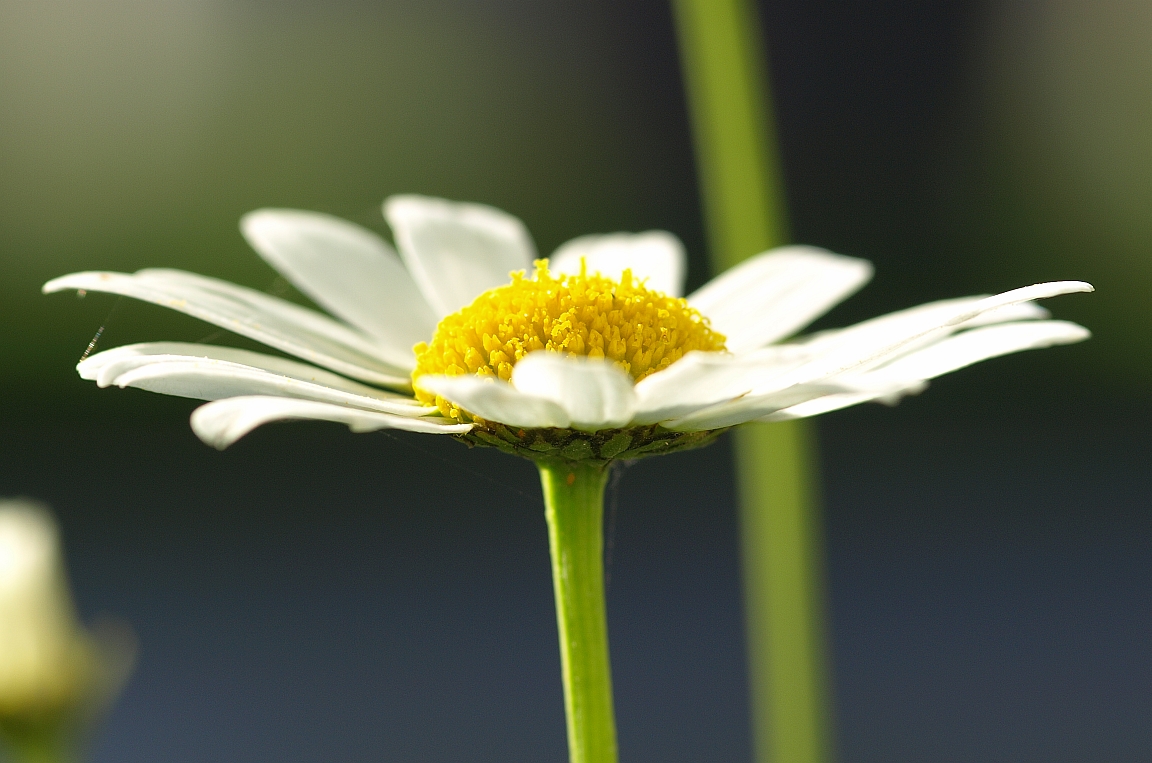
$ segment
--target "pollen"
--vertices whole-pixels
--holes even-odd
[[[510,283],[484,292],[465,308],[440,320],[431,342],[414,346],[417,362],[412,379],[428,374],[458,375],[473,374],[509,380],[515,363],[533,351],[546,350],[609,360],[638,380],[665,368],[691,350],[716,351],[724,350],[725,337],[712,329],[707,319],[683,300],[649,288],[625,269],[619,281],[594,274],[553,275],[548,269],[548,260],[537,260],[532,278],[522,271],[514,272]],[[445,415],[466,421],[472,418],[439,397],[415,387],[419,400],[437,405]]]

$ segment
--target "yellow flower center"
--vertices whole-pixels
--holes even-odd
[[[630,270],[625,270],[619,282],[596,274],[554,275],[549,272],[547,260],[537,260],[533,279],[515,271],[511,283],[485,291],[465,308],[440,320],[430,344],[422,342],[414,347],[417,363],[412,379],[428,374],[493,376],[508,381],[515,364],[527,354],[540,349],[611,360],[637,381],[670,365],[691,350],[718,351],[725,349],[723,336],[709,327],[708,320],[681,298],[670,297],[634,279]],[[445,414],[458,419],[467,416],[435,395],[416,388],[419,400],[437,404]]]

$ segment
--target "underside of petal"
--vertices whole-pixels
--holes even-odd
[[[353,432],[366,432],[384,429],[393,429],[438,434],[461,434],[470,430],[472,426],[429,417],[414,418],[344,407],[327,403],[280,397],[258,396],[245,396],[224,399],[209,403],[196,409],[191,418],[192,428],[199,438],[207,444],[222,450],[263,424],[284,420],[320,420],[346,424]]]
[[[1032,318],[1045,313],[1029,303],[1031,299],[1091,289],[1080,281],[1036,285],[990,297],[965,298],[934,303],[876,319],[843,330],[827,332],[804,343],[778,346],[781,363],[757,366],[746,357],[686,358],[682,392],[677,388],[675,367],[638,384],[642,405],[636,421],[661,420],[670,429],[685,431],[731,426],[751,420],[780,420],[810,416],[876,399],[890,402],[923,389],[928,380],[986,359],[1018,351],[1080,341],[1090,336],[1087,330],[1070,322],[1046,320],[1019,320],[1009,323],[994,323],[997,319]],[[706,401],[723,393],[740,393],[746,385],[752,388],[728,400],[688,411],[692,403]],[[684,406],[684,414],[672,407],[677,402]],[[659,417],[670,413],[681,415],[664,420]]]
[[[888,396],[876,393],[843,393],[824,396],[783,409],[764,416],[755,420],[762,422],[786,421],[802,418],[807,418],[853,406],[882,399]],[[920,387],[908,389],[907,395],[919,391]]]
[[[635,388],[639,401],[634,420],[636,424],[649,424],[685,416],[695,411],[749,394],[764,379],[795,367],[807,359],[807,355],[792,352],[793,345],[779,345],[740,355],[725,353],[692,352],[669,367],[640,381]]]
[[[279,396],[326,402],[340,405],[413,417],[435,413],[435,408],[420,405],[411,398],[358,384],[315,368],[310,380],[307,366],[296,364],[289,375],[238,362],[237,358],[269,365],[261,355],[240,350],[212,354],[232,356],[231,360],[186,355],[140,353],[138,346],[125,352],[123,348],[102,353],[82,362],[79,367],[82,377],[95,379],[100,386],[133,387],[163,394],[207,400],[249,395]]]
[[[917,393],[924,382],[984,360],[1030,349],[1036,349],[1082,341],[1090,337],[1090,331],[1076,324],[1063,321],[1037,321],[1008,323],[977,328],[957,334],[898,358],[865,374],[864,378],[880,383],[890,382],[896,386],[908,385],[897,393],[885,393],[881,390],[869,393],[832,394],[781,410],[760,419],[764,421],[777,421],[808,417],[875,400],[893,403],[900,395]]]
[[[102,387],[112,384],[111,379],[124,372],[148,364],[173,360],[219,360],[251,367],[302,381],[318,384],[356,394],[392,400],[413,400],[411,395],[387,391],[355,381],[321,368],[287,358],[231,347],[194,343],[172,342],[151,342],[121,346],[94,354],[79,363],[77,369],[82,378],[95,381]]]
[[[729,427],[755,420],[802,403],[832,394],[840,394],[853,391],[853,387],[847,384],[830,381],[823,383],[799,384],[764,394],[750,395],[699,410],[690,414],[664,422],[663,426],[674,431],[701,431]],[[881,395],[899,392],[900,388],[895,385],[890,385],[875,393]]]
[[[1078,342],[1090,337],[1090,331],[1075,323],[1051,320],[1045,321],[1008,323],[972,329],[949,337],[897,359],[876,369],[872,374],[891,378],[930,379],[952,372],[981,361],[1016,352]]]
[[[403,388],[409,386],[409,373],[405,366],[382,357],[381,348],[365,336],[322,314],[265,294],[223,281],[177,270],[150,269],[131,274],[108,272],[80,272],[57,278],[44,285],[43,292],[50,293],[70,289],[108,293],[135,298],[179,311],[342,374],[370,383]]]
[[[788,383],[802,383],[844,374],[860,375],[923,348],[928,347],[969,326],[988,326],[1000,318],[1011,319],[1030,311],[1022,306],[1039,297],[1092,290],[1090,285],[1079,282],[1060,282],[1026,287],[990,297],[957,299],[928,304],[875,319],[841,330],[826,332],[806,343],[814,359],[794,370],[784,381]]]

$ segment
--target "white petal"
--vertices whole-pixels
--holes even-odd
[[[1016,305],[1038,298],[1068,293],[1091,291],[1093,287],[1082,282],[1057,282],[1026,287],[990,297],[975,299],[960,299],[934,303],[869,321],[837,332],[830,332],[813,341],[810,347],[815,353],[813,360],[793,372],[790,383],[802,383],[846,373],[860,374],[909,353],[917,348],[933,344],[959,329],[991,320],[1002,314],[1013,314]],[[781,380],[775,379],[771,382],[778,385]]]
[[[628,374],[607,360],[568,356],[548,351],[538,351],[529,354],[518,362],[512,370],[511,384],[519,391],[537,398],[548,399],[561,406],[567,414],[573,428],[584,431],[594,431],[624,427],[629,423],[635,410],[637,401],[631,378]]]
[[[688,298],[689,303],[710,319],[712,327],[725,335],[727,349],[736,353],[751,350],[786,337],[802,328],[863,286],[872,277],[872,265],[864,260],[837,255],[814,247],[790,246],[771,250],[746,260],[711,281]]]
[[[280,420],[320,420],[344,423],[354,432],[365,432],[383,429],[394,429],[437,434],[455,434],[467,432],[472,425],[451,423],[441,418],[414,418],[344,407],[327,403],[281,397],[245,396],[218,400],[197,408],[190,417],[193,430],[205,443],[222,450],[261,425]]]
[[[635,389],[639,402],[633,421],[637,424],[649,424],[683,416],[718,403],[746,395],[767,377],[791,369],[808,359],[801,345],[777,345],[741,355],[706,352],[690,352],[666,369],[651,375],[636,384]]]
[[[828,395],[780,410],[755,420],[763,422],[784,421],[810,417],[884,398],[885,394],[877,393],[841,393]],[[915,394],[921,385],[907,389],[906,394]]]
[[[384,214],[392,228],[397,246],[409,270],[439,318],[454,312],[469,304],[483,291],[509,282],[509,272],[527,270],[535,257],[535,248],[526,229],[520,220],[500,210],[484,205],[460,203],[414,195],[392,196],[384,202]]]
[[[626,268],[630,269],[636,279],[646,279],[648,287],[676,297],[682,296],[686,269],[686,254],[682,242],[670,232],[656,230],[637,234],[623,233],[604,235],[587,235],[569,241],[559,247],[549,259],[549,268],[553,273],[580,274],[582,260],[586,263],[587,271],[618,281]]]
[[[274,374],[321,385],[358,395],[375,397],[392,401],[416,403],[410,395],[401,395],[365,385],[317,367],[289,359],[241,349],[214,345],[174,342],[156,342],[122,346],[95,354],[80,362],[76,368],[82,378],[96,381],[102,388],[114,383],[114,379],[124,372],[155,362],[181,361],[209,359],[229,362],[267,371]]]
[[[407,369],[415,366],[412,345],[430,338],[436,326],[435,316],[392,247],[374,232],[329,215],[297,210],[263,209],[245,215],[241,220],[241,230],[252,247],[273,267],[301,291],[327,310],[363,331],[382,345],[385,356],[396,363],[408,362]]]
[[[983,325],[1004,316],[1031,318],[1038,314],[1034,307],[1019,307],[1032,299],[1092,289],[1082,282],[1063,282],[1027,287],[991,297],[959,299],[925,305],[822,336],[797,347],[812,353],[811,360],[781,373],[771,367],[747,397],[707,408],[665,423],[667,427],[686,431],[729,426],[749,420],[777,420],[812,415],[874,399],[891,399],[923,389],[923,380],[989,357],[1031,347],[1084,339],[1088,333],[1080,327],[1057,321]],[[818,394],[781,406],[788,396],[815,390]],[[966,326],[982,326],[963,333],[949,339],[948,334]]]
[[[959,328],[967,328],[1004,322],[1028,320],[1037,320],[1050,317],[1050,312],[1035,302],[1028,301],[1005,306],[998,309],[983,313],[960,324]],[[972,299],[986,298],[990,295],[981,295]]]
[[[450,376],[426,375],[418,378],[416,382],[419,387],[439,395],[475,416],[491,421],[522,428],[568,428],[572,421],[562,406],[551,400],[532,396],[518,390],[508,383],[498,379],[473,375]]]
[[[818,383],[795,385],[765,394],[751,395],[695,412],[686,416],[664,422],[662,426],[675,431],[700,431],[728,427],[759,419],[781,410],[787,409],[805,402],[834,394],[854,391],[854,387],[846,381],[829,381]],[[901,392],[907,387],[885,382],[883,388],[867,390],[875,397]]]
[[[973,329],[951,336],[925,348],[917,350],[877,369],[872,374],[891,378],[932,379],[984,360],[1015,352],[1083,341],[1091,336],[1088,330],[1074,323],[1054,320],[1022,323],[1007,323]]]
[[[1027,302],[1072,293],[1089,293],[1094,291],[1094,287],[1089,283],[1080,281],[1060,281],[1041,283],[1019,288],[985,298],[968,313],[954,318],[954,324],[969,322],[998,309],[1011,307]]]
[[[966,298],[929,304],[821,335],[805,343],[779,345],[742,356],[704,355],[696,359],[691,355],[636,385],[642,402],[636,422],[660,421],[670,416],[666,427],[682,429],[702,429],[733,425],[741,420],[795,418],[881,398],[892,398],[920,390],[922,381],[980,360],[1024,349],[1080,340],[1088,336],[1084,328],[1063,322],[1047,321],[986,325],[1002,317],[1033,318],[1046,313],[1029,302],[1011,302],[1056,293],[1085,290],[1081,283],[1065,283],[1018,290],[993,297]],[[948,333],[969,326],[984,326],[950,337]],[[810,397],[778,407],[797,395]]]
[[[800,339],[796,344],[807,348],[814,355],[838,345],[847,345],[862,341],[871,336],[905,332],[907,326],[918,326],[934,322],[945,323],[955,316],[980,304],[988,295],[972,296],[935,301],[876,317],[848,327],[823,331]],[[1048,317],[1050,312],[1033,302],[1024,302],[1006,306],[980,314],[955,326],[954,330],[1009,321],[1034,320]],[[927,341],[931,342],[935,338],[929,337]]]
[[[362,394],[278,374],[250,366],[222,360],[173,355],[136,356],[107,364],[100,368],[97,379],[100,386],[134,387],[158,393],[204,400],[213,400],[246,395],[268,395],[313,400],[413,417],[435,413],[435,407],[415,405],[413,399],[362,386]]]
[[[147,269],[130,275],[110,272],[81,272],[60,277],[43,285],[44,294],[71,289],[117,294],[143,300],[182,312],[348,376],[376,384],[404,387],[409,385],[408,371],[384,359],[377,345],[352,329],[319,313],[268,295],[223,281],[177,270]]]
[[[917,392],[915,381],[935,378],[983,360],[1015,352],[1081,341],[1090,337],[1090,332],[1077,324],[1061,321],[1042,321],[1023,323],[1008,323],[974,329],[952,336],[902,357],[865,375],[873,379],[890,379],[897,383],[904,379],[910,386],[903,394]],[[761,419],[769,421],[808,417],[891,396],[878,392],[859,394],[834,394],[785,409]]]
[[[811,357],[830,356],[840,348],[852,352],[867,347],[882,346],[892,338],[917,332],[925,325],[947,323],[954,316],[977,305],[990,295],[978,295],[932,302],[870,319],[849,327],[824,331],[804,338],[798,342],[774,347],[795,347],[798,354],[805,352]],[[932,345],[951,332],[966,328],[995,324],[1004,321],[1027,321],[1048,317],[1048,311],[1032,301],[997,308],[952,326],[946,326],[934,331],[924,332],[904,342],[890,353],[883,354],[877,359],[860,364],[853,372],[861,373],[924,347]]]

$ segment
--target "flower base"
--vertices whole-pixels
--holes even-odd
[[[473,429],[455,438],[469,446],[493,447],[510,454],[538,461],[594,462],[605,463],[615,460],[630,460],[702,447],[714,441],[725,429],[690,432],[675,432],[656,425],[623,429],[610,429],[590,433],[567,429],[544,428],[522,429],[491,422],[477,422]]]

